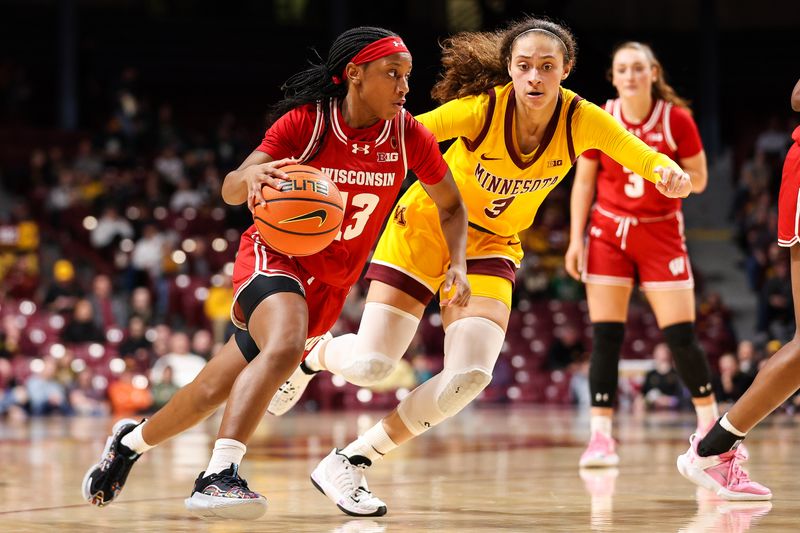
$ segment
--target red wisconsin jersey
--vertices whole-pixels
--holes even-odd
[[[369,128],[353,129],[345,123],[336,100],[331,100],[327,111],[331,120],[323,138],[324,125],[322,104],[300,106],[288,112],[269,128],[258,150],[266,153],[274,159],[294,157],[321,170],[337,185],[346,206],[341,230],[332,244],[317,254],[296,258],[307,271],[324,283],[339,287],[350,287],[357,281],[386,218],[393,207],[407,171],[413,170],[422,183],[435,184],[443,178],[447,169],[434,136],[403,109],[390,121],[380,121]],[[318,153],[310,159],[318,147]]]
[[[599,154],[600,166],[597,178],[597,205],[615,214],[643,217],[658,217],[680,210],[682,200],[667,198],[656,190],[655,185],[621,165],[603,153],[592,150],[584,153],[585,157],[596,160]],[[680,163],[680,159],[697,155],[703,148],[696,125],[688,112],[663,100],[656,101],[651,113],[642,123],[636,124],[629,123],[622,115],[620,99],[608,100],[604,108],[631,132],[651,147]]]

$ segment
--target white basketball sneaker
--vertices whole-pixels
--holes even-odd
[[[318,372],[312,371],[306,366],[304,362],[302,362],[285,383],[281,385],[272,398],[267,409],[268,412],[276,416],[281,416],[293,408],[301,398],[305,390],[310,382]],[[318,352],[323,342],[332,339],[334,335],[328,332],[320,338],[320,339],[309,352],[307,358]]]
[[[341,453],[336,448],[320,462],[311,475],[311,480],[316,488],[334,502],[341,511],[351,516],[382,516],[386,514],[387,510],[386,504],[376,497],[369,491],[363,471],[372,464],[368,458],[358,455],[349,458]]]

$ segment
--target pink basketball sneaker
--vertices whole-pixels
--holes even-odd
[[[700,439],[694,433],[690,438],[690,447],[684,454],[679,456],[677,460],[677,468],[682,475],[694,483],[712,491],[725,500],[746,501],[771,500],[772,492],[764,486],[751,480],[746,470],[740,466],[744,456],[736,449],[716,456],[702,457],[697,454],[697,447]]]
[[[619,458],[615,451],[615,442],[611,437],[598,432],[594,432],[586,449],[580,459],[579,465],[581,468],[594,467],[612,467],[619,465]]]

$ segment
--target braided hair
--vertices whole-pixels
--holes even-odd
[[[341,77],[346,66],[358,52],[371,43],[386,37],[397,36],[394,32],[378,27],[362,26],[346,30],[334,40],[329,50],[327,59],[323,60],[314,49],[318,61],[311,61],[308,68],[293,75],[285,81],[281,88],[285,97],[271,108],[268,120],[268,126],[272,124],[285,113],[296,107],[311,103],[321,102],[324,116],[324,126],[322,135],[316,151],[307,160],[313,159],[322,145],[322,140],[327,132],[330,120],[328,101],[332,98],[343,98],[347,93],[348,87],[344,79],[339,83],[334,83],[333,76]]]

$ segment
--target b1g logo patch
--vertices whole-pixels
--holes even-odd
[[[399,154],[396,152],[377,152],[377,162],[397,162],[399,158]]]
[[[393,217],[394,222],[404,228],[407,224],[405,215],[407,207],[398,205],[395,210]]]

